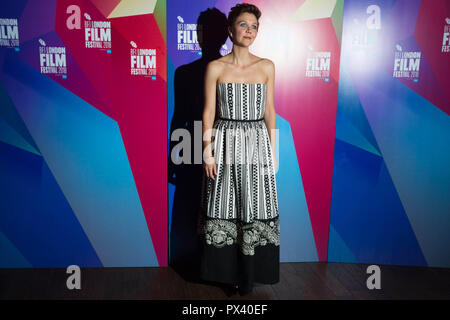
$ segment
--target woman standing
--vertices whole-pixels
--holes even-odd
[[[258,35],[260,12],[256,6],[243,3],[233,7],[228,16],[228,31],[233,44],[231,53],[209,63],[206,70],[204,87],[205,95],[205,104],[203,114],[203,164],[204,170],[201,208],[198,230],[202,240],[202,250],[200,275],[202,279],[227,284],[229,290],[239,290],[241,295],[251,293],[254,283],[273,284],[279,282],[279,254],[280,234],[276,180],[275,177],[276,159],[274,154],[276,119],[274,104],[274,65],[271,60],[257,57],[249,52],[249,47]],[[217,101],[219,118],[214,123]]]

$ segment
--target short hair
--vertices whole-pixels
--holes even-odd
[[[261,15],[261,12],[255,5],[246,3],[241,3],[243,4],[238,4],[231,8],[230,12],[229,12],[227,20],[230,27],[232,27],[236,20],[239,15],[246,12],[249,13],[254,14],[257,20],[258,21]]]

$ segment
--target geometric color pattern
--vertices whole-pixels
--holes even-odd
[[[165,9],[165,1],[129,1],[103,0],[47,1],[43,2],[19,0],[15,2],[2,2],[0,9],[2,19],[17,19],[20,46],[0,46],[0,96],[2,103],[0,114],[1,183],[0,220],[0,239],[2,250],[0,267],[66,267],[73,264],[83,267],[103,267],[167,266],[167,208],[165,138],[161,133],[166,131],[166,78]],[[154,49],[155,63],[152,76],[136,75],[129,71],[134,49]],[[55,63],[57,55],[42,57],[42,50],[64,46],[66,71],[47,73],[42,70],[43,58],[50,67]],[[92,32],[89,41],[108,41],[101,32],[110,33],[110,46],[88,47],[87,32]],[[110,23],[110,27],[93,30],[94,22]],[[3,39],[10,37],[4,24],[1,28]]]
[[[200,198],[183,197],[203,172],[198,164],[184,165],[177,169],[170,161],[174,144],[169,137],[176,128],[190,128],[194,119],[201,119],[202,107],[199,92],[184,92],[181,80],[201,85],[206,60],[217,54],[226,55],[232,47],[231,40],[203,29],[203,40],[216,47],[213,53],[200,47],[196,24],[216,26],[224,22],[231,7],[241,1],[221,0],[178,1],[82,0],[38,1],[19,0],[0,3],[0,193],[0,268],[66,267],[73,264],[86,267],[168,266],[172,235],[183,231],[183,225],[196,222],[183,220],[183,213],[193,210]],[[249,0],[261,9],[259,34],[251,49],[255,55],[271,59],[276,67],[274,98],[277,128],[276,156],[279,164],[276,175],[280,210],[281,262],[321,261],[442,267],[450,267],[450,148],[450,1],[442,0]],[[94,44],[105,40],[110,31],[110,47],[88,47],[87,36]],[[56,62],[57,54],[48,53],[56,47],[65,47],[64,59]],[[110,22],[110,27],[94,30],[94,22]],[[14,41],[14,18],[17,22],[18,45]],[[190,155],[194,161],[198,150],[194,148]],[[173,179],[173,171],[184,175]],[[175,181],[187,181],[183,188]]]
[[[276,64],[275,101],[279,142],[277,149],[277,158],[280,164],[276,177],[279,186],[280,208],[284,215],[280,222],[281,238],[280,261],[324,261],[327,257],[335,131],[341,39],[343,1],[337,0],[315,4],[316,1],[252,1],[262,12],[258,36],[251,49],[254,54],[271,59]],[[175,2],[167,8],[168,60],[168,123],[178,123],[176,109],[180,109],[174,93],[178,78],[196,68],[205,64],[201,48],[179,49],[185,42],[177,36],[177,31],[188,25],[196,24],[205,15],[211,14],[216,21],[224,18],[219,15],[215,17],[213,12],[207,12],[207,8],[215,8],[226,14],[237,1],[196,1],[191,3]],[[306,64],[309,56],[322,51],[331,53],[328,78],[305,78]],[[173,210],[172,203],[176,202],[177,209],[180,201],[176,184],[169,183],[169,232],[171,231]],[[227,54],[233,45],[228,37],[220,51],[221,55]],[[194,109],[202,101],[193,99],[191,103],[182,107]],[[186,81],[199,81],[202,79],[191,77]],[[195,114],[196,119],[201,119],[201,113],[191,112]]]
[[[450,187],[450,149],[450,91],[450,52],[442,52],[444,29],[450,29],[450,2],[442,0],[420,0],[374,1],[346,0],[344,10],[343,41],[342,47],[334,158],[332,199],[328,261],[440,267],[450,267]],[[394,77],[394,67],[400,52],[421,52],[419,73],[411,78],[405,77]]]

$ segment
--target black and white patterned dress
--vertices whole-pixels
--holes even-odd
[[[203,185],[198,226],[198,231],[201,241],[201,264],[200,277],[204,280],[253,287],[253,283],[273,284],[279,281],[279,256],[280,234],[278,205],[273,152],[264,118],[267,85],[262,83],[218,83],[217,90],[218,119],[214,122],[212,136],[212,152],[217,165],[217,179],[208,178],[203,170]]]

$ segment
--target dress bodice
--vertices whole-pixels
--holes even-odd
[[[263,83],[218,83],[217,88],[218,113],[219,117],[238,120],[255,120],[263,118],[264,116],[266,101],[266,89],[267,85]]]

